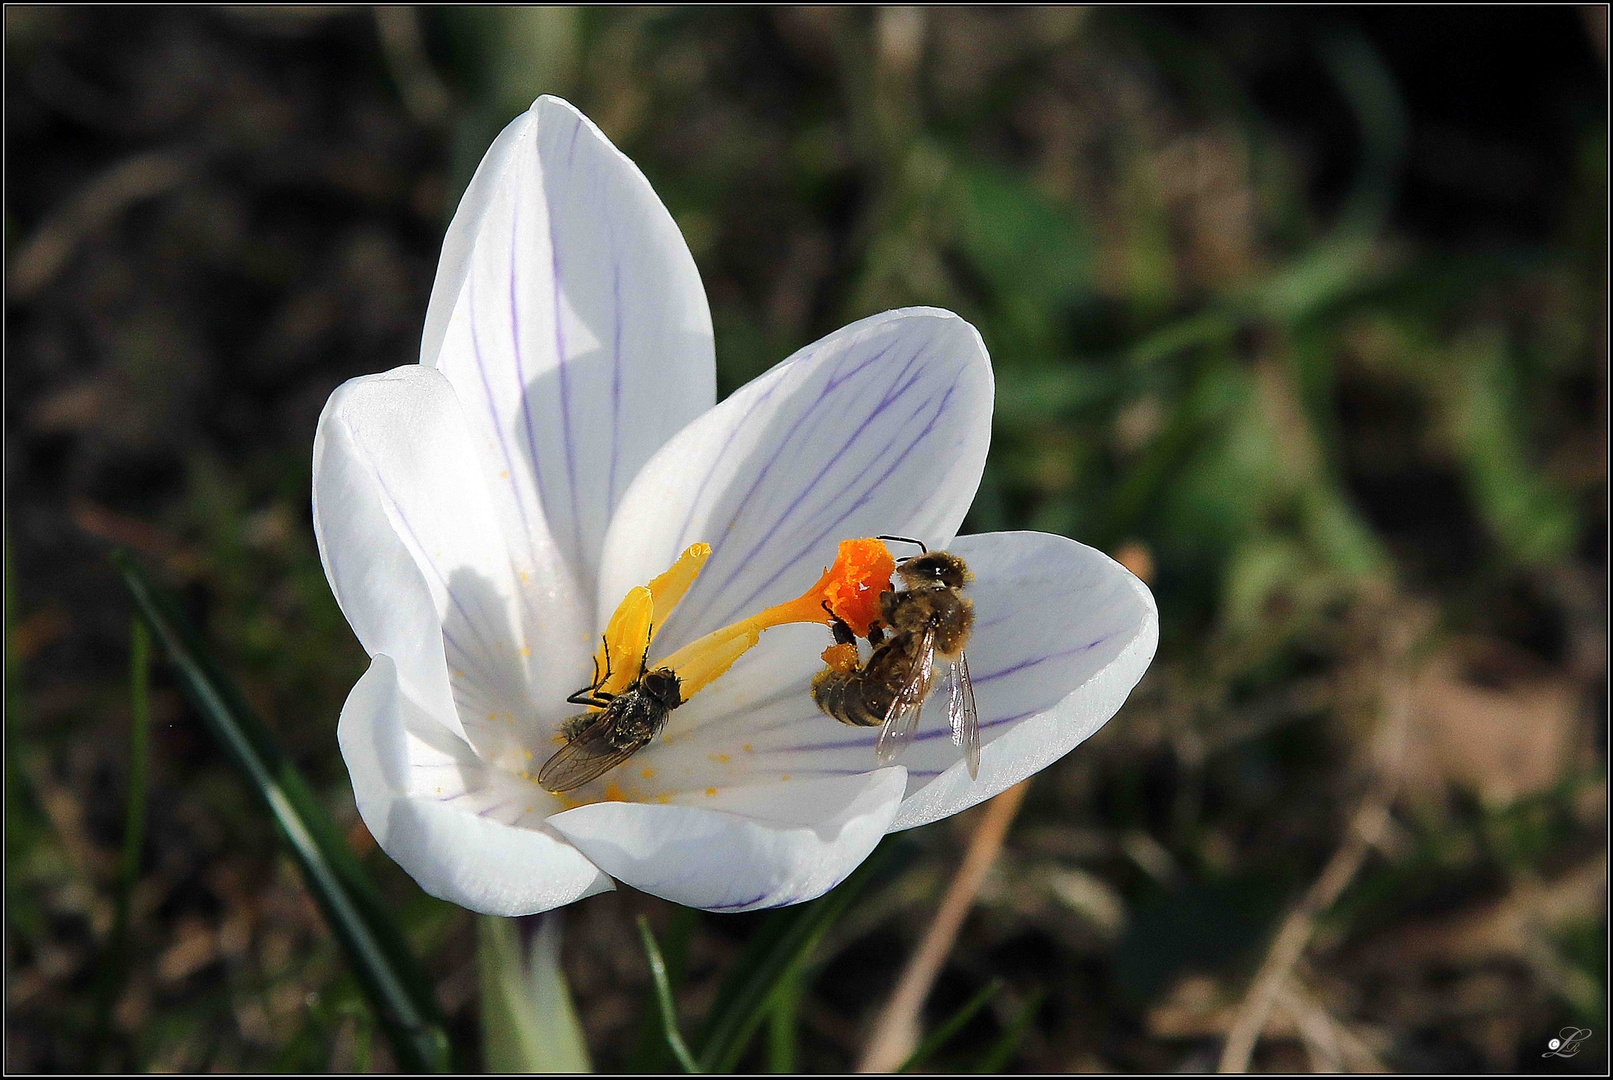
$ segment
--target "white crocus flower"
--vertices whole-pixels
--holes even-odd
[[[839,883],[887,833],[937,820],[992,796],[1066,754],[1116,712],[1155,652],[1158,616],[1146,586],[1101,553],[1059,536],[1024,532],[955,537],[982,475],[992,419],[993,376],[978,332],[950,312],[918,307],[865,318],[804,349],[716,405],[711,320],[696,267],[672,219],[638,169],[571,105],[546,96],[504,130],[485,156],[448,230],[426,321],[420,362],[340,386],[321,415],[314,451],[314,521],[323,563],[339,603],[373,662],[345,702],[338,733],[362,817],[382,848],[431,893],[486,914],[537,913],[612,887],[613,879],[690,906],[732,912],[807,901]],[[808,689],[831,637],[823,625],[781,625],[673,714],[663,736],[593,784],[559,797],[529,779],[555,748],[559,725],[580,710],[563,699],[590,680],[602,630],[625,596],[669,569],[692,544],[712,547],[700,575],[656,632],[651,665],[713,631],[801,594],[835,558],[839,540],[883,534],[910,535],[968,560],[977,620],[969,646],[984,750],[973,781],[950,738],[944,703],[927,708],[917,739],[894,766],[876,766],[873,729],[845,727],[817,711]]]

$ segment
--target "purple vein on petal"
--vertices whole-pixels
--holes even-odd
[[[447,629],[443,628],[441,632],[448,650],[454,654],[455,662],[451,662],[450,669],[462,672],[468,671],[486,682],[496,682],[494,675],[485,665],[480,655],[464,647]],[[456,704],[458,704],[457,680],[450,679],[450,690]]]
[[[1009,667],[975,677],[971,680],[977,687],[1047,662],[1066,659],[1086,653],[1112,639],[1116,635],[1108,634],[1084,645],[1020,662]],[[869,729],[870,734],[848,740],[799,746],[769,747],[761,753],[783,753],[804,750],[833,749],[869,745],[874,741],[874,729]],[[751,726],[748,731],[753,740],[764,733],[802,722],[802,717],[793,715],[771,724]],[[996,720],[981,722],[982,730],[1017,720],[1052,707],[1051,703],[1043,708]],[[942,735],[950,735],[950,728],[945,726],[919,732],[914,741],[922,741]]]
[[[729,430],[722,449],[713,459],[694,496],[690,501],[685,520],[680,530],[678,547],[680,551],[690,543],[689,532],[695,512],[719,465],[726,460],[728,451],[740,431],[744,430],[749,419],[759,407],[768,402],[784,380],[780,379],[772,384],[749,405],[738,423]]]
[[[621,268],[616,245],[614,225],[607,214],[607,236],[611,254],[613,289],[613,323],[611,395],[612,409],[612,441],[608,471],[607,486],[608,509],[613,512],[617,502],[617,474],[619,451],[622,435],[621,424],[622,352],[623,319],[621,307]]]
[[[727,590],[735,579],[758,553],[816,489],[845,454],[861,442],[861,437],[867,426],[867,421],[857,425],[850,438],[843,442],[839,449],[824,463],[810,482],[798,492],[796,496],[769,528],[729,570],[724,582],[716,591],[719,595]],[[876,417],[917,380],[918,374],[897,389],[894,384],[901,381],[923,351],[922,347],[906,363],[881,401],[867,419],[871,420]],[[827,401],[832,385],[826,385],[816,402],[803,413],[798,424],[814,414],[819,406]],[[828,500],[825,505],[831,505],[845,493],[871,466],[876,457],[848,484]],[[724,623],[731,621],[737,611],[748,606],[754,600],[759,588],[733,609]],[[793,427],[790,434],[780,445],[763,472],[772,467],[794,433]],[[804,555],[804,550],[781,565],[793,566],[796,559]],[[894,435],[886,450],[895,441]],[[760,588],[772,584],[771,580]]]
[[[748,597],[733,609],[730,620],[756,600],[757,596],[770,587],[813,548],[837,529],[870,499],[932,432],[935,424],[946,409],[956,387],[951,385],[944,393],[939,404],[917,437],[910,439],[907,445],[874,484],[865,486],[862,494],[844,512],[790,558],[780,562],[774,574],[755,588]],[[827,501],[825,505],[833,505],[844,495],[858,485],[864,475],[887,454],[901,436],[901,428],[855,477]],[[934,399],[926,398],[913,409],[914,418],[926,410]],[[827,468],[814,479],[808,490],[819,482],[827,472]]]
[[[425,556],[426,549],[419,539],[401,505],[378,472],[372,471],[378,486],[393,509],[408,535],[408,539],[420,554],[420,560],[426,563],[437,578],[454,606],[458,609],[466,624],[485,647],[489,644],[471,614],[451,587],[448,580],[433,560]],[[479,615],[484,619],[488,617],[486,611],[478,611]]]
[[[753,413],[762,405],[773,398],[773,393],[784,385],[789,377],[790,372],[786,371],[766,389],[765,393],[755,400],[740,418],[738,424],[732,428],[723,443],[723,448],[716,458],[711,459],[711,466],[706,469],[705,479],[700,480],[700,489],[689,507],[689,514],[684,521],[684,528],[681,535],[681,543],[689,543],[689,522],[694,520],[695,506],[700,505],[700,497],[705,491],[720,464],[727,460],[727,448],[732,447],[734,440],[747,426]],[[714,558],[723,545],[724,539],[728,536],[725,529],[711,545],[711,555],[707,558]],[[789,364],[789,368],[793,369],[800,364],[808,363],[819,354],[815,351]],[[808,409],[815,408],[823,398],[824,390],[819,390],[817,399]],[[734,519],[730,518],[729,525],[734,524]],[[774,451],[774,459],[777,459],[777,451]],[[755,484],[752,484],[752,492],[755,492]],[[750,498],[747,492],[746,499]],[[739,504],[744,507],[744,502]],[[799,420],[796,426],[800,426]]]
[[[708,910],[730,910],[749,906],[759,902],[766,898],[767,894],[765,892],[749,899],[722,904],[712,905]]]
[[[857,368],[837,380],[832,376],[818,392],[817,398],[798,415],[786,434],[775,446],[766,463],[756,475],[730,516],[729,529],[720,530],[708,562],[715,563],[733,524],[737,522],[784,452],[791,444],[802,427],[826,401],[830,393],[854,374],[880,359],[896,346],[893,341],[873,357],[859,364]],[[727,587],[745,563],[742,559],[728,575],[718,592]]]
[[[1116,635],[1108,634],[1085,645],[1035,658],[1025,660],[1006,668],[971,679],[976,686],[986,684],[1041,664],[1056,660],[1068,659],[1085,653],[1112,639]]]
[[[536,568],[539,564],[536,559],[536,542],[533,536],[525,505],[516,477],[517,472],[499,414],[479,342],[479,334],[476,327],[474,293],[474,274],[468,276],[466,301],[472,315],[469,321],[473,356],[487,403],[492,428],[497,439],[504,462],[513,500]],[[519,369],[519,353],[517,353],[517,364]]]
[[[873,746],[877,733],[876,728],[869,728],[866,736],[846,740],[781,747],[769,750],[768,753],[788,753],[846,749]],[[979,726],[982,731],[1019,721],[1046,711],[1052,704],[1043,707],[1025,711],[1011,716],[988,721],[982,721]],[[950,726],[942,726],[919,731],[914,738],[914,743],[923,742],[942,737],[951,738]]]
[[[765,580],[757,584],[743,601],[735,605],[725,622],[732,621],[741,611],[748,610],[761,594],[770,588],[785,574],[793,570],[808,553],[843,526],[844,522],[866,503],[890,475],[922,441],[933,426],[934,421],[945,408],[950,389],[919,438],[911,441],[875,484],[864,487],[863,493],[835,518],[787,559],[778,562],[775,571]],[[828,500],[825,506],[833,506],[848,492],[857,487],[863,476],[889,452],[901,435],[897,434],[890,439],[879,453],[872,456],[862,470]],[[914,411],[915,416],[930,406],[932,399],[921,401]],[[820,473],[808,490],[815,486],[825,475]]]
[[[567,479],[570,497],[575,564],[580,571],[584,560],[571,415],[569,365],[562,319],[561,260],[553,206],[551,202],[548,217],[552,280],[553,318],[559,378],[562,431]],[[576,118],[567,152],[567,169],[571,165],[582,124],[581,118]]]
[[[475,657],[479,662],[489,659],[494,651],[486,636],[434,561],[425,557],[426,548],[420,541],[402,507],[377,470],[370,470],[378,486],[407,534],[407,539],[420,554],[417,562],[424,562],[441,584],[446,594],[475,638],[488,651],[480,656],[466,649],[453,638],[444,624],[441,629],[445,642],[460,654],[461,659]],[[483,662],[472,664],[462,664],[461,668],[474,668],[491,683],[497,681],[494,671]],[[488,619],[486,611],[478,611],[481,618]]]

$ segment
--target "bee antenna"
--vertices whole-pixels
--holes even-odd
[[[890,535],[879,535],[875,539],[886,541],[892,541],[905,543],[914,545],[918,547],[922,554],[928,554],[928,547],[921,541],[913,538]]]

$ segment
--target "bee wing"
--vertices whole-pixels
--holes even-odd
[[[934,651],[934,629],[930,628],[924,631],[918,645],[918,660],[907,680],[898,690],[884,718],[876,743],[876,760],[882,765],[891,764],[913,740],[916,734],[923,704],[929,693],[933,673]]]
[[[957,662],[948,671],[949,699],[949,717],[954,745],[962,747],[972,781],[978,777],[980,746],[978,716],[973,687],[965,654],[961,653]]]
[[[650,741],[646,739],[624,747],[613,746],[608,736],[616,724],[608,709],[596,720],[581,730],[545,762],[538,775],[538,783],[549,792],[558,794],[570,791],[597,778],[605,772],[625,761]]]

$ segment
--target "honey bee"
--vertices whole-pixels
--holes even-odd
[[[866,662],[848,671],[834,664],[815,676],[811,696],[822,712],[850,726],[880,726],[875,749],[879,764],[891,764],[914,739],[923,705],[932,690],[937,656],[945,663],[953,744],[961,747],[972,780],[978,773],[980,749],[978,715],[965,650],[974,621],[972,603],[961,591],[971,576],[962,558],[944,551],[931,552],[922,542],[883,535],[877,539],[914,543],[922,552],[899,563],[895,571],[905,588],[880,594],[882,621],[871,624],[868,637],[875,650]],[[854,640],[850,627],[830,610],[831,626],[836,646],[851,645]]]
[[[664,728],[671,712],[683,703],[681,682],[672,668],[661,667],[646,670],[647,655],[640,659],[640,676],[619,693],[611,694],[598,689],[611,677],[608,644],[605,651],[606,669],[601,677],[596,660],[595,681],[565,698],[568,703],[598,708],[603,711],[581,714],[568,720],[561,729],[567,741],[540,769],[537,782],[545,789],[558,795],[590,782],[649,744]]]

